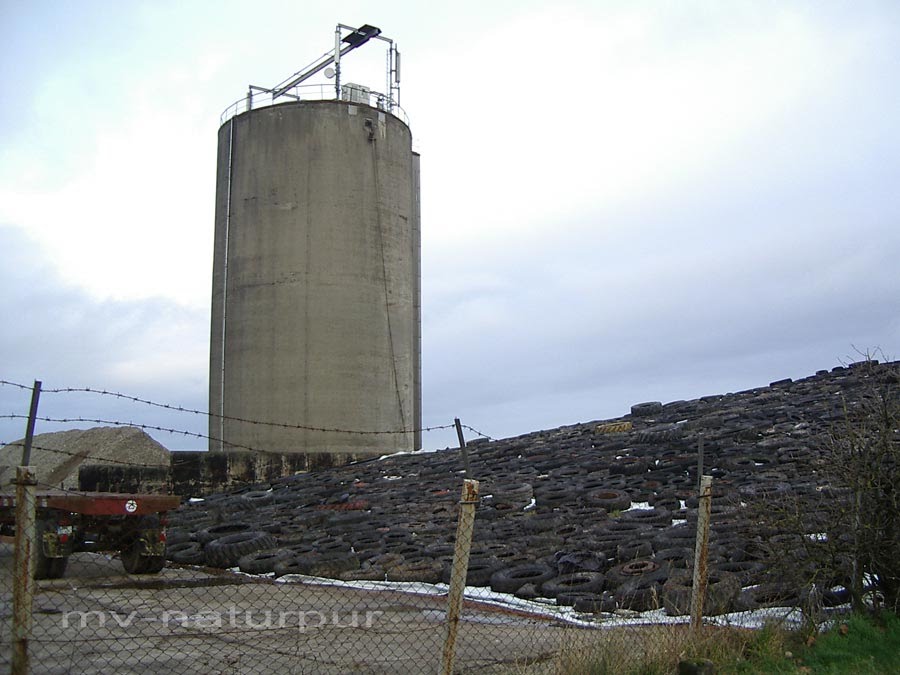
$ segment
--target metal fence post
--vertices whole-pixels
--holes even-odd
[[[701,623],[708,576],[707,561],[710,516],[711,508],[711,492],[712,476],[705,475],[701,477],[694,562],[691,602],[691,628],[695,633],[700,627]]]
[[[698,470],[697,474],[698,478],[698,492],[702,494],[702,479],[704,468],[704,438],[701,432],[698,441]]]
[[[36,562],[36,538],[35,515],[36,504],[35,497],[37,482],[32,467],[21,466],[17,468],[16,485],[16,518],[13,579],[13,616],[12,637],[13,643],[12,674],[17,675],[26,675],[29,671],[29,640],[31,635],[33,618],[32,613],[34,589],[34,573]]]
[[[470,476],[470,469],[468,453],[466,443],[459,418],[455,418],[454,422],[458,438],[460,450],[462,456],[466,479]]]
[[[465,587],[475,514],[476,505],[478,500],[479,484],[477,480],[465,479],[463,484],[458,524],[448,597],[447,628],[442,657],[441,673],[448,675],[452,673],[457,635]]]

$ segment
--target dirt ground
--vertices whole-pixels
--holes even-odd
[[[39,581],[34,603],[34,625],[30,649],[33,673],[438,673],[445,636],[446,598],[393,590],[365,590],[304,582],[284,583],[198,568],[168,568],[154,577],[125,575],[118,560],[102,554],[80,553],[72,557],[64,579]],[[547,619],[467,602],[457,640],[455,672],[534,672],[547,669],[549,658],[564,644],[572,644],[573,632],[597,635],[598,631],[577,630]],[[0,643],[11,644],[12,545],[0,543]],[[0,671],[10,671],[10,649],[0,649]]]

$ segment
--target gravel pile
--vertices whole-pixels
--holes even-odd
[[[170,463],[169,451],[140,429],[131,427],[97,427],[84,430],[73,430],[40,434],[34,437],[30,464],[35,468],[38,480],[41,484],[78,490],[78,470],[82,464],[109,464],[126,463],[168,467]],[[8,486],[21,462],[24,439],[0,449],[0,485]]]

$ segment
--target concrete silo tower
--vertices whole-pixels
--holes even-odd
[[[355,29],[338,24],[334,50],[275,88],[251,87],[247,96],[229,109],[219,131],[210,359],[210,450],[247,449],[316,455],[320,464],[341,463],[354,456],[420,448],[421,406],[419,157],[411,148],[411,134],[399,105],[399,54],[394,43],[370,25]],[[341,56],[375,38],[388,45],[387,85],[383,94],[340,80]],[[321,71],[335,82],[311,88],[302,83]]]

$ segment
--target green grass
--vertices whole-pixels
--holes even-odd
[[[857,675],[873,675],[885,673],[900,673],[900,620],[896,615],[884,613],[879,617],[853,616],[826,633],[810,638],[804,643],[802,633],[791,633],[775,628],[765,628],[748,642],[741,655],[730,663],[722,663],[721,673],[789,673],[823,675],[842,675],[846,673]]]
[[[826,633],[808,637],[808,633],[788,631],[775,624],[758,630],[706,627],[697,635],[692,635],[685,626],[659,626],[609,631],[602,642],[584,643],[573,642],[565,647],[549,670],[542,666],[540,672],[586,675],[667,675],[677,672],[679,659],[708,659],[714,663],[717,673],[738,675],[764,673],[810,675],[867,675],[900,673],[900,617],[883,612],[879,617],[853,616]],[[531,673],[530,668],[514,672]]]
[[[851,673],[858,675],[889,673],[900,673],[900,618],[893,614],[883,613],[877,618],[853,616],[846,623],[818,638],[814,644],[800,655],[798,663],[817,675],[821,673],[825,675]]]

